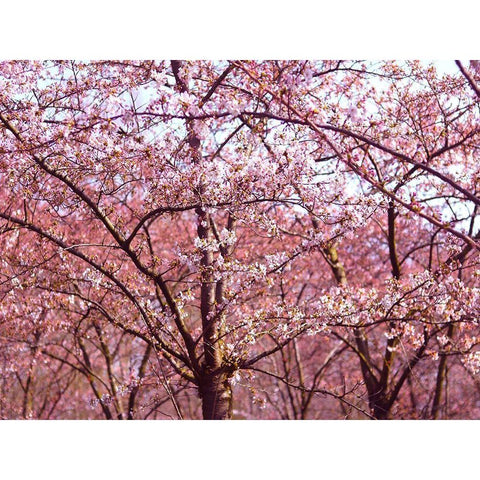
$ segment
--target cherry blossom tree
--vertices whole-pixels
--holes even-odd
[[[2,387],[1,418],[205,418],[479,418],[479,223],[479,63],[452,62],[448,71],[424,62],[292,61],[173,61],[31,62],[16,61],[0,63],[0,249],[0,364]]]

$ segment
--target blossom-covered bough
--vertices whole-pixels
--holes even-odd
[[[51,61],[45,62],[3,62],[0,66],[0,251],[0,367],[2,387],[1,418],[477,418],[479,391],[479,227],[477,217],[480,200],[478,63],[458,63],[446,72],[422,62],[292,61],[187,62],[119,61],[91,62]]]

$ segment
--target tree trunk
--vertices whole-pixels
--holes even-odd
[[[223,373],[215,373],[211,374],[206,374],[199,388],[202,401],[202,407],[203,419],[208,420],[224,420],[232,418],[232,392],[229,378]]]
[[[379,393],[379,395],[375,395],[371,396],[370,401],[371,411],[375,419],[380,420],[385,420],[391,418],[390,413],[391,407],[391,403],[385,397],[384,393]]]
[[[444,387],[447,371],[447,355],[443,354],[440,359],[437,376],[436,384],[435,393],[432,406],[431,415],[431,419],[438,419],[440,416],[442,408],[441,409],[443,399]],[[447,336],[450,340],[453,336],[454,330],[454,324],[450,323],[448,327]]]
[[[223,303],[223,279],[216,280],[213,273],[214,255],[212,249],[208,247],[215,235],[216,228],[213,219],[203,206],[199,206],[195,210],[197,217],[197,230],[198,238],[203,242],[200,275],[200,311],[202,323],[203,349],[204,357],[199,385],[199,391],[202,402],[202,408],[203,418],[217,420],[230,419],[232,415],[232,393],[229,376],[222,367],[223,359],[220,347],[222,336],[222,314],[215,309]],[[193,121],[187,120],[186,124],[188,135],[188,141],[193,163],[198,165],[202,163],[201,140],[195,131]],[[182,61],[172,60],[172,71],[175,77],[177,85],[181,92],[189,92],[188,84],[181,76]],[[226,258],[233,252],[232,246],[220,247],[222,255]],[[205,185],[200,181],[197,187],[200,204],[205,190]],[[229,214],[228,229],[233,232],[235,222],[234,217]],[[223,74],[222,78],[228,74],[229,69]]]

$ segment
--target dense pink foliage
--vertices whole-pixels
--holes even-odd
[[[0,418],[480,418],[479,189],[480,185],[479,138],[480,75],[477,62],[452,64],[451,72],[442,72],[426,62],[287,61],[184,61],[26,62],[0,62],[0,350]]]

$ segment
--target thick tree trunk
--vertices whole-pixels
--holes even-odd
[[[375,419],[380,420],[385,420],[390,419],[390,412],[386,410],[387,409],[380,405],[376,405],[374,409],[373,410],[373,415]]]
[[[391,418],[390,412],[391,410],[391,403],[385,395],[385,392],[379,391],[375,394],[369,395],[369,401],[372,415],[375,419],[379,420],[383,420]]]
[[[431,415],[431,419],[437,419],[440,417],[444,391],[444,386],[447,373],[447,355],[443,354],[440,359],[437,376],[436,384],[435,393],[432,406]],[[450,323],[447,333],[447,336],[450,340],[453,336],[454,330],[454,324]]]
[[[205,375],[202,383],[200,387],[200,393],[202,401],[202,409],[203,419],[208,420],[224,420],[232,418],[232,392],[230,382],[228,378],[225,374],[219,373],[221,374],[215,374]]]
[[[196,207],[198,238],[203,242],[200,275],[200,311],[202,323],[203,349],[204,357],[199,385],[199,391],[202,402],[202,411],[204,419],[222,420],[232,418],[232,393],[229,376],[223,369],[223,359],[220,345],[223,336],[222,325],[223,314],[216,310],[223,302],[223,294],[224,284],[223,279],[216,280],[213,273],[214,255],[210,244],[217,231],[217,241],[219,241],[217,230],[213,219],[204,207]],[[201,150],[201,140],[195,131],[193,120],[187,120],[188,143],[194,164],[201,164],[203,160]],[[182,61],[172,60],[172,71],[175,77],[177,85],[181,92],[189,92],[188,83],[181,76]],[[225,259],[232,253],[233,249],[231,246],[220,246],[221,253]],[[197,187],[200,204],[205,190],[205,185],[200,181]],[[233,231],[235,224],[235,218],[229,214],[228,230]],[[230,71],[229,67],[218,80],[219,84]]]
[[[202,404],[203,418],[217,420],[231,418],[231,402],[232,394],[228,378],[222,368],[222,353],[220,349],[220,339],[221,335],[218,315],[215,315],[215,282],[211,267],[213,260],[213,254],[210,250],[204,249],[201,264],[203,269],[201,275],[201,310],[204,354],[203,373],[199,387]],[[210,216],[201,209],[197,209],[197,214],[199,218],[198,231],[199,238],[205,241],[211,241],[212,227]]]

